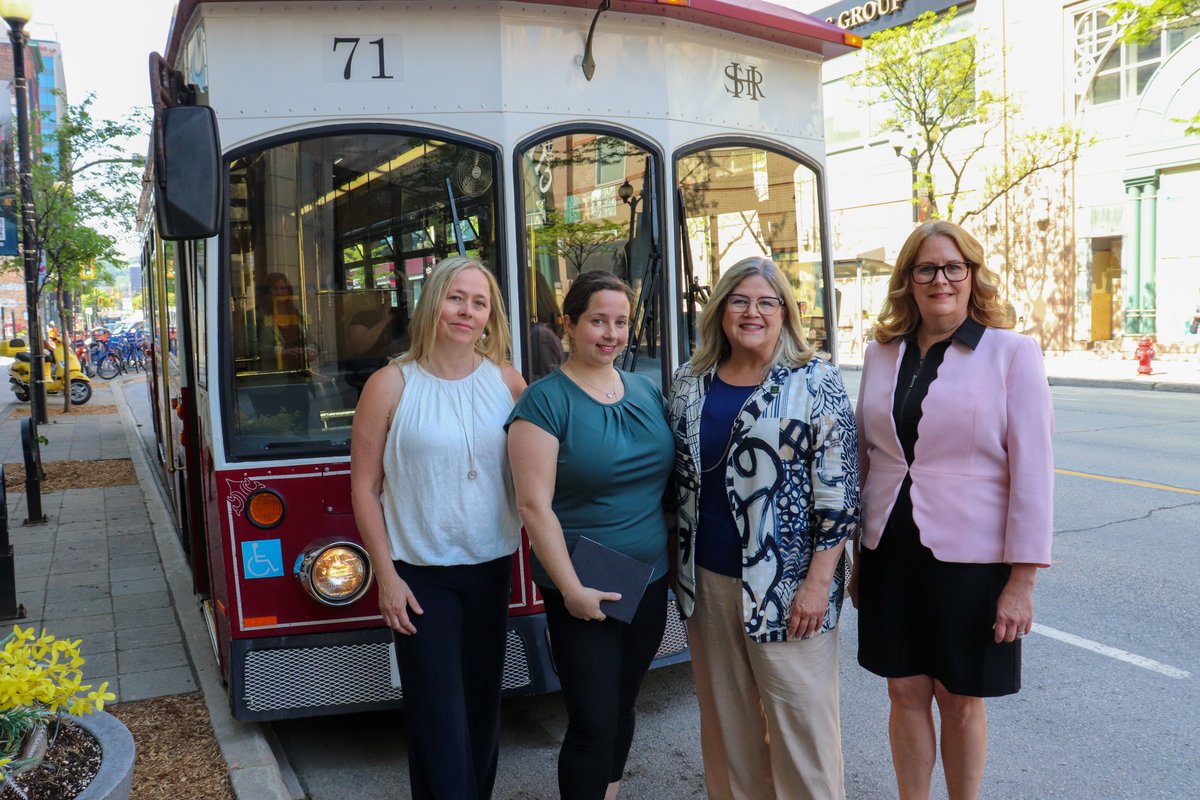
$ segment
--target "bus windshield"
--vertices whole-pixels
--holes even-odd
[[[227,400],[227,441],[230,458],[294,458],[347,449],[354,409],[366,379],[390,357],[406,350],[409,319],[431,265],[457,251],[459,238],[468,254],[497,271],[495,159],[490,151],[422,136],[374,133],[329,135],[275,146],[236,157],[230,164],[230,223],[227,286],[228,336],[222,336],[223,362],[231,373],[233,390]],[[456,238],[452,199],[459,219]]]

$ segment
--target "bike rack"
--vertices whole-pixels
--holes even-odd
[[[40,454],[40,449],[33,417],[21,419],[21,437],[25,468],[25,480],[27,511],[28,517],[24,524],[29,525],[45,523],[47,519],[42,510],[40,483],[43,477]]]
[[[23,619],[26,615],[26,608],[16,602],[15,569],[13,548],[9,540],[7,502],[3,465],[0,463],[0,620]]]

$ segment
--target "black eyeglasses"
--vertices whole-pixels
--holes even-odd
[[[928,284],[933,282],[938,271],[942,271],[948,282],[960,282],[966,279],[971,271],[972,264],[968,262],[949,262],[943,265],[929,264],[917,264],[911,267],[912,281],[917,284]]]
[[[753,301],[759,313],[765,316],[771,316],[778,312],[782,304],[782,299],[775,297],[760,297]],[[726,299],[727,307],[738,313],[743,314],[749,310],[752,300],[748,296],[737,294],[729,294]]]

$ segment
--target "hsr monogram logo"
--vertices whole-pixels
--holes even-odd
[[[761,86],[764,75],[754,66],[743,67],[739,62],[731,62],[725,69],[724,73],[728,80],[725,87],[727,92],[738,98],[744,96],[756,101],[765,97]]]

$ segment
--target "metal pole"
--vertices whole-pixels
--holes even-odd
[[[34,214],[29,121],[28,91],[25,70],[26,37],[23,21],[8,20],[14,60],[14,87],[16,95],[19,162],[19,175],[23,228],[22,245],[29,331],[30,361],[31,417],[37,424],[47,422],[44,386],[44,354],[38,306],[38,291],[37,238]]]
[[[6,621],[26,617],[26,611],[23,605],[18,603],[16,599],[14,553],[9,537],[8,519],[3,465],[0,463],[0,620]]]
[[[910,165],[912,181],[912,223],[919,223],[919,203],[918,180],[918,169],[919,157],[914,146],[911,154],[908,158]]]

